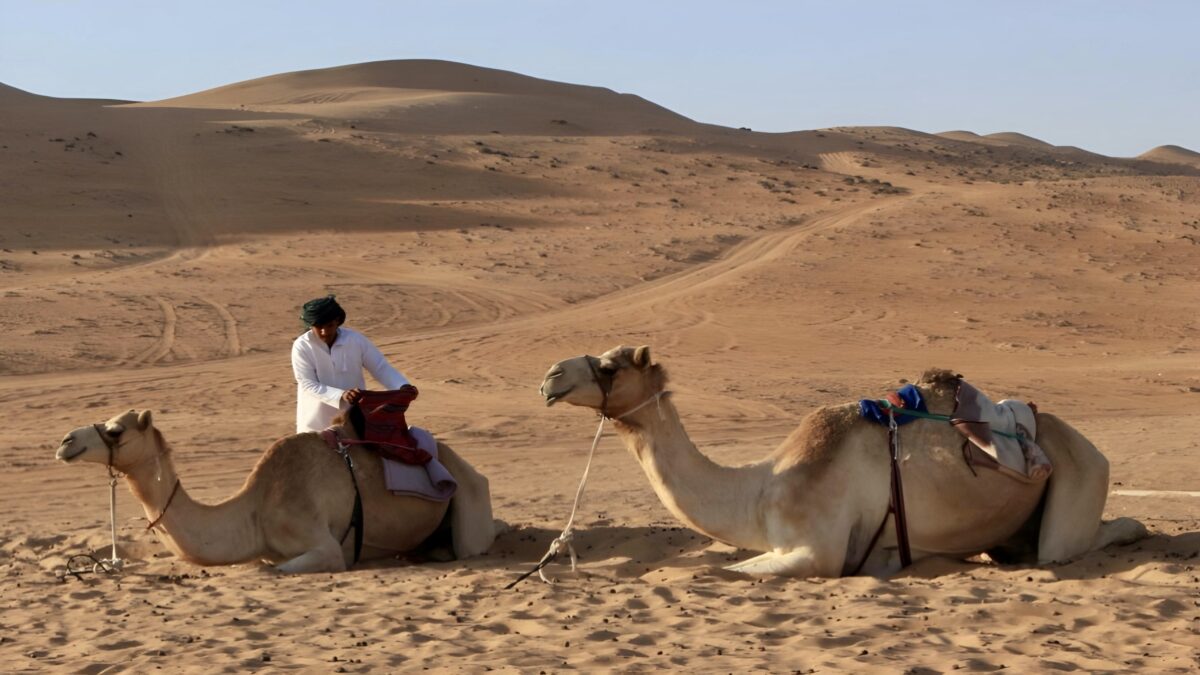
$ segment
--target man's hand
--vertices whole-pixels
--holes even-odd
[[[356,388],[347,390],[343,394],[342,399],[351,404],[356,404],[362,397],[362,390]]]
[[[410,384],[405,384],[400,387],[398,391],[412,396],[412,398],[416,399],[419,393],[416,387]]]

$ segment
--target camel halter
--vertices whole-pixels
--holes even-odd
[[[91,555],[81,554],[71,556],[66,565],[66,573],[81,579],[80,574],[88,570],[75,569],[72,564],[77,559],[82,558],[93,562],[91,573],[111,573],[123,570],[126,561],[120,558],[117,551],[116,512],[116,486],[121,472],[114,470],[114,460],[118,444],[116,440],[110,440],[104,427],[98,423],[92,425],[109,452],[106,467],[109,477],[110,531],[112,541],[110,558],[98,560]],[[146,526],[147,531],[159,524],[178,492],[182,482],[177,478],[169,498],[157,517]]]
[[[504,587],[508,591],[535,572],[544,583],[553,583],[544,574],[543,568],[555,559],[565,549],[569,555],[572,573],[577,570],[577,554],[572,544],[574,522],[589,475],[595,452],[603,432],[605,422],[610,419],[621,421],[632,414],[652,403],[660,403],[663,396],[670,393],[666,390],[660,391],[633,408],[614,418],[608,416],[607,409],[609,390],[612,378],[608,379],[608,389],[601,382],[599,374],[591,362],[590,358],[586,359],[596,384],[602,391],[601,417],[575,497],[571,512],[566,525],[558,537],[552,540],[546,553],[535,567]],[[661,406],[659,411],[661,417]]]
[[[97,559],[89,554],[80,554],[72,555],[68,560],[65,567],[65,572],[60,576],[60,580],[69,574],[77,579],[82,580],[81,574],[88,572],[95,573],[111,573],[120,571],[126,562],[118,557],[117,548],[117,539],[115,522],[116,514],[116,487],[118,475],[113,469],[113,462],[117,443],[108,439],[105,429],[102,425],[97,423],[92,425],[108,451],[108,460],[106,466],[109,476],[110,528],[112,542],[111,557],[107,559]],[[74,562],[81,559],[92,562],[91,570],[85,568],[75,569]]]

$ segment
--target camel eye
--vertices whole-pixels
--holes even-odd
[[[602,363],[598,366],[598,371],[602,374],[609,377],[613,376],[618,370],[616,366],[610,363]]]

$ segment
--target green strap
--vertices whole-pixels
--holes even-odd
[[[876,401],[881,407],[896,414],[951,423],[955,419],[947,415],[936,414],[907,409],[894,406],[891,402],[885,399]],[[994,429],[991,429],[992,433],[1014,439],[1021,439],[1019,435]]]

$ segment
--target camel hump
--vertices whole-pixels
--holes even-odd
[[[953,371],[939,368],[927,368],[915,384],[924,392],[925,396],[931,403],[935,401],[939,403],[946,401],[953,407],[956,395],[963,376]]]
[[[775,452],[772,458],[780,470],[793,466],[803,464],[811,466],[830,463],[840,447],[841,442],[855,425],[861,423],[858,411],[858,403],[821,407],[804,417],[797,428],[788,436]]]

